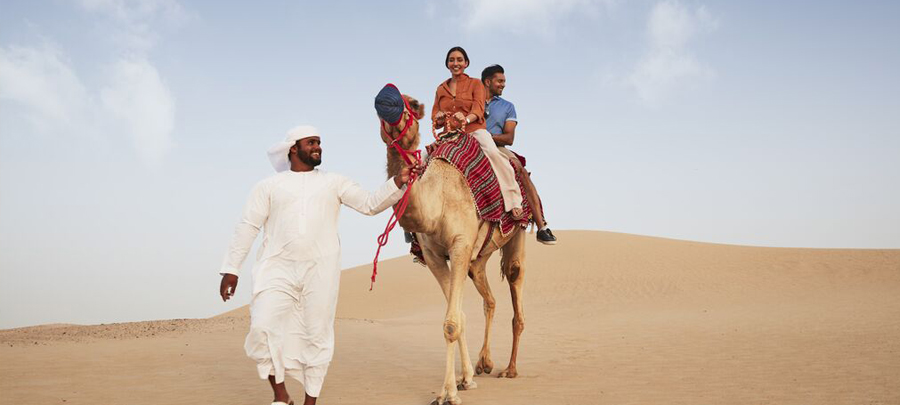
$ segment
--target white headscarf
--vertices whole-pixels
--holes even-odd
[[[318,130],[314,127],[307,125],[300,125],[288,131],[284,141],[277,143],[270,148],[267,153],[270,161],[274,169],[278,172],[282,172],[290,169],[290,162],[287,155],[290,148],[299,140],[309,137],[316,136],[320,136]]]

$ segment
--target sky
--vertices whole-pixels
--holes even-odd
[[[515,104],[519,120],[513,149],[526,156],[553,230],[585,229],[754,246],[833,248],[900,248],[900,6],[899,2],[618,0],[272,1],[241,2],[154,0],[10,0],[0,7],[0,328],[52,323],[99,323],[211,316],[249,303],[248,280],[239,285],[236,298],[224,305],[218,297],[219,266],[249,191],[256,182],[274,173],[264,152],[296,124],[312,124],[323,134],[323,169],[345,174],[372,191],[384,180],[385,148],[379,139],[373,97],[389,81],[430,108],[437,84],[450,76],[442,63],[449,47],[464,46],[472,63],[466,72],[476,78],[488,64],[503,64],[508,79],[504,97]],[[344,268],[370,262],[389,213],[369,218],[344,208],[341,223]],[[397,230],[381,258],[403,256],[408,249]],[[429,139],[430,120],[422,120],[422,139]],[[252,255],[243,268],[248,278]]]

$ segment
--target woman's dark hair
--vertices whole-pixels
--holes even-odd
[[[461,52],[463,56],[465,61],[468,65],[469,59],[466,52],[463,48],[459,46],[456,46],[452,48],[447,52],[447,56],[445,58],[445,67],[449,67],[449,57],[452,52],[457,51]]]
[[[487,80],[493,78],[496,74],[500,73],[504,73],[504,69],[499,64],[495,64],[487,67],[482,71],[481,77],[482,83]]]

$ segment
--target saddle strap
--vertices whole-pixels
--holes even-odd
[[[476,258],[476,260],[481,258],[482,257],[490,242],[491,241],[495,226],[491,223],[488,223],[489,228],[486,234],[486,237],[478,254]]]

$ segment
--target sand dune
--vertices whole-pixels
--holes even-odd
[[[497,256],[489,266],[490,281],[498,303],[491,350],[495,365],[494,376],[476,377],[479,388],[459,394],[466,404],[900,404],[900,250],[787,249],[719,245],[601,232],[558,232],[562,243],[551,248],[528,241],[525,296],[526,320],[516,379],[494,378],[509,359],[512,314],[508,289],[500,279]],[[244,308],[209,319],[142,322],[92,326],[52,325],[0,331],[0,404],[268,404],[271,398],[266,384],[256,379],[254,366],[241,350],[249,319]],[[369,266],[344,271],[338,316],[336,353],[320,402],[324,404],[427,404],[439,390],[443,375],[444,344],[441,329],[445,302],[429,271],[404,257],[381,263],[375,290],[368,292]],[[465,297],[470,352],[478,352],[484,325],[480,298],[470,284]],[[299,384],[288,384],[297,398],[303,394]]]

